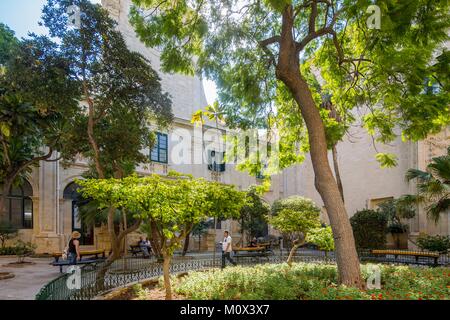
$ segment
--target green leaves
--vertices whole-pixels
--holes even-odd
[[[46,37],[33,35],[32,38],[19,40],[13,37],[13,33],[4,25],[0,25],[0,43],[5,54],[1,57],[0,63],[3,70],[0,74],[0,141],[0,182],[7,183],[20,177],[25,177],[33,166],[39,166],[39,160],[47,160],[53,155],[43,148],[48,146],[51,150],[60,149],[62,129],[77,107],[80,97],[76,95],[77,85],[70,76],[67,66],[68,61],[55,50],[55,45]]]
[[[168,249],[173,250],[180,245],[179,241],[186,234],[192,230],[193,226],[203,221],[209,217],[218,217],[222,219],[226,219],[239,216],[240,209],[246,202],[246,193],[236,190],[234,186],[224,185],[214,182],[210,182],[203,179],[172,172],[168,177],[162,177],[156,174],[145,177],[138,177],[134,175],[121,179],[96,179],[80,180],[76,182],[82,187],[80,191],[84,198],[95,200],[100,209],[112,207],[129,210],[134,213],[134,217],[156,224],[163,244],[165,240],[174,240],[167,243]]]
[[[8,124],[4,122],[0,123],[0,131],[2,135],[6,138],[9,138],[10,136],[10,128]]]
[[[162,90],[159,75],[149,64],[145,57],[128,49],[127,45],[115,22],[108,14],[107,10],[86,0],[48,0],[42,15],[43,25],[49,29],[51,35],[58,39],[58,43],[47,43],[49,47],[65,60],[64,66],[70,72],[71,78],[76,79],[77,89],[74,95],[78,97],[76,101],[78,109],[72,114],[67,116],[60,150],[64,160],[71,161],[80,155],[91,160],[90,176],[100,175],[97,167],[93,165],[94,160],[100,164],[102,175],[109,177],[130,175],[138,164],[146,163],[150,160],[142,151],[151,146],[154,141],[149,125],[161,128],[167,127],[173,119],[170,96]],[[67,7],[73,4],[79,6],[82,13],[80,28],[72,28],[67,25]],[[79,105],[78,101],[85,100],[86,96],[90,96],[92,115],[85,111],[86,105]],[[92,139],[88,139],[88,125],[90,119],[94,124]],[[93,138],[101,154],[97,156],[92,145]]]
[[[334,249],[334,241],[333,234],[332,230],[330,226],[326,226],[328,227],[323,227],[315,228],[311,230],[307,233],[306,240],[307,243],[311,243],[317,245],[319,249],[319,250],[328,251],[333,251]]]
[[[449,146],[447,155],[433,158],[431,163],[427,166],[427,170],[423,171],[416,169],[410,169],[406,174],[406,179],[409,180],[417,179],[417,183],[418,195],[413,197],[415,200],[426,204],[427,215],[436,222],[438,222],[442,213],[450,208],[450,148]]]
[[[288,5],[292,4],[292,0],[264,0],[265,4],[279,12],[282,12]]]
[[[269,217],[268,221],[274,228],[284,233],[300,233],[306,234],[312,229],[320,226],[320,210],[311,199],[304,198],[299,196],[293,196],[275,201],[272,207],[272,216]]]
[[[17,45],[19,40],[15,37],[14,32],[9,27],[2,23],[0,23],[0,66],[1,66],[7,62],[12,56],[13,51]]]
[[[376,159],[380,164],[382,168],[391,168],[397,166],[398,160],[397,162],[397,157],[395,154],[387,153],[377,153],[376,155]]]
[[[326,131],[327,145],[331,146],[342,139],[347,129],[357,121],[355,109],[360,108],[363,125],[376,141],[385,144],[393,141],[401,133],[403,140],[419,140],[431,133],[437,132],[450,123],[448,68],[449,56],[443,45],[448,40],[449,14],[449,1],[401,1],[383,0],[376,3],[381,9],[381,30],[369,30],[366,23],[368,6],[374,1],[365,0],[351,1],[341,0],[332,2],[334,9],[327,8],[326,2],[318,3],[315,27],[319,28],[331,20],[330,13],[340,11],[334,27],[345,61],[339,55],[331,35],[327,33],[310,42],[299,55],[300,59],[299,71],[306,80],[318,108],[325,102],[324,95],[331,96],[331,101],[341,118],[340,124],[321,111]],[[164,70],[193,73],[194,69],[217,83],[219,102],[226,116],[227,125],[244,129],[251,127],[275,129],[280,133],[280,169],[304,160],[303,153],[309,151],[309,143],[299,107],[288,90],[277,80],[276,67],[280,54],[280,46],[276,41],[264,47],[260,43],[281,35],[281,12],[290,4],[296,15],[290,34],[294,34],[298,43],[308,35],[312,11],[308,2],[285,0],[268,0],[245,3],[236,0],[224,1],[186,1],[164,2],[156,11],[159,1],[134,0],[135,8],[131,15],[132,24],[143,41],[150,47],[159,46],[162,52]],[[381,163],[386,166],[396,165],[392,157],[380,156]],[[192,21],[201,21],[207,31],[202,33]],[[325,81],[319,81],[318,73]],[[155,13],[145,19],[149,12]],[[294,146],[301,146],[293,151]],[[247,170],[253,168],[242,166]]]
[[[150,47],[163,47],[164,49],[161,55],[162,69],[166,72],[172,71],[193,75],[195,71],[192,58],[201,52],[203,36],[208,32],[208,26],[199,12],[203,5],[203,1],[197,1],[189,2],[184,0],[174,1],[133,0],[133,5],[130,10],[130,21],[142,41]],[[145,9],[148,13],[142,14]]]

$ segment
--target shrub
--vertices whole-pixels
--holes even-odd
[[[370,249],[376,249],[385,248],[386,244],[386,234],[388,231],[388,223],[386,215],[383,214],[374,210],[362,210],[357,212],[352,216],[350,220],[352,227],[355,239],[356,246],[359,248]]]
[[[449,236],[445,236],[437,235],[433,236],[424,234],[420,234],[417,240],[417,245],[423,250],[433,251],[438,252],[448,252],[446,251],[450,249],[450,238]]]
[[[1,248],[4,248],[5,246],[6,241],[15,237],[17,234],[18,229],[13,226],[9,223],[5,222],[0,222],[0,244]]]
[[[14,247],[7,246],[3,247],[0,247],[0,255],[16,255],[16,248]]]
[[[0,247],[0,255],[15,255],[17,256],[19,261],[23,261],[24,258],[29,255],[33,254],[36,247],[37,246],[29,242],[24,242],[20,240],[18,240],[14,246],[10,246]]]

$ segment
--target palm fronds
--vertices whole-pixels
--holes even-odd
[[[426,171],[422,171],[417,169],[412,169],[408,170],[405,176],[408,181],[415,179],[417,180],[417,186],[418,194],[415,196],[408,196],[410,201],[414,199],[418,202],[427,204],[426,209],[428,217],[437,223],[439,221],[441,213],[445,212],[450,209],[450,147],[447,148],[447,155],[445,155],[433,158],[431,162],[427,167]]]

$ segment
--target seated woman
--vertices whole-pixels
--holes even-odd
[[[149,251],[149,247],[146,240],[143,239],[143,237],[140,237],[138,244],[140,248],[143,253],[144,258],[149,258],[150,256]]]
[[[249,247],[257,247],[257,241],[256,237],[252,237],[254,238],[250,241],[250,243]]]

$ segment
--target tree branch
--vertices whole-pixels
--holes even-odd
[[[117,238],[118,243],[120,243],[126,235],[127,235],[132,232],[136,231],[140,226],[142,222],[142,219],[138,219],[131,227],[129,227],[121,232],[119,234]]]
[[[309,19],[309,33],[314,33],[316,29],[315,26],[318,13],[317,1],[313,0],[313,1],[311,4],[311,13]]]

